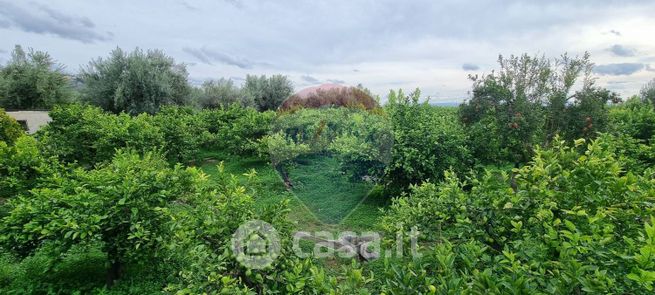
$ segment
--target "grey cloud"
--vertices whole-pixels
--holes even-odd
[[[184,7],[189,10],[196,11],[198,10],[198,8],[190,4],[186,1],[181,1],[180,4]]]
[[[621,36],[622,34],[618,31],[613,29],[609,31],[609,33],[617,36]]]
[[[353,72],[360,72],[360,70],[358,69],[353,69]]]
[[[38,5],[29,9],[26,9],[8,2],[0,2],[0,26],[5,28],[14,27],[26,32],[41,34],[51,34],[62,38],[80,41],[86,43],[92,43],[96,41],[110,40],[111,34],[102,34],[94,30],[95,25],[89,18],[68,15],[50,8],[44,5]]]
[[[242,1],[238,0],[223,0],[229,4],[233,5],[235,7],[240,9],[243,8],[243,4]]]
[[[611,47],[607,50],[611,51],[614,55],[624,57],[630,57],[635,55],[635,50],[618,44],[616,44]]]
[[[646,65],[646,70],[648,71],[655,72],[655,67],[653,67],[650,65]]]
[[[474,64],[466,63],[462,65],[462,69],[466,71],[474,71],[479,70],[479,66]]]
[[[221,63],[235,66],[244,69],[250,69],[256,64],[263,64],[261,63],[256,63],[249,60],[243,58],[235,57],[228,55],[222,52],[206,49],[208,48],[183,48],[183,52],[184,51],[193,56],[202,62],[206,64],[213,65],[213,62],[217,62]]]
[[[626,75],[630,75],[641,70],[645,68],[645,64],[639,63],[615,63],[611,64],[598,65],[594,67],[593,71],[599,74],[604,75],[611,75],[615,76]]]
[[[317,84],[321,82],[321,81],[314,77],[308,75],[304,75],[300,78],[305,82],[311,83],[313,84]]]
[[[327,81],[334,84],[345,84],[345,81],[344,80],[334,79],[328,79]]]
[[[39,8],[53,19],[59,23],[71,25],[75,25],[76,23],[88,28],[94,28],[95,24],[89,19],[85,17],[74,17],[67,15],[43,5],[39,5]]]
[[[628,81],[608,81],[607,84],[610,85],[618,85],[622,84],[631,83]]]

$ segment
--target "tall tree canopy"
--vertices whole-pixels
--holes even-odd
[[[641,99],[644,101],[650,102],[654,107],[655,105],[655,79],[653,79],[645,85],[642,88],[640,92]]]
[[[521,56],[499,57],[500,70],[484,76],[469,76],[473,81],[473,97],[460,106],[460,119],[468,128],[470,135],[472,148],[477,157],[485,162],[503,162],[524,163],[531,157],[533,146],[548,142],[557,135],[561,135],[568,139],[595,137],[598,131],[603,131],[607,121],[607,101],[618,101],[617,95],[594,85],[594,79],[591,75],[592,64],[589,59],[589,53],[579,57],[570,57],[565,54],[557,59],[548,59],[544,57],[532,57],[526,54]]]
[[[40,109],[49,108],[58,103],[65,102],[70,99],[72,94],[68,76],[63,71],[63,67],[55,62],[47,52],[40,51],[36,51],[30,48],[26,52],[20,45],[16,45],[12,53],[11,58],[5,66],[0,67],[0,107],[8,109]]]
[[[86,101],[99,106],[105,110],[116,113],[123,112],[133,115],[141,113],[156,113],[162,105],[181,105],[186,103],[190,93],[190,87],[187,81],[188,74],[185,65],[175,63],[174,59],[157,50],[144,51],[138,48],[130,53],[125,53],[122,49],[118,48],[111,52],[107,59],[99,58],[90,62],[88,66],[81,70],[80,77],[84,84],[83,97]]]
[[[206,80],[199,89],[195,89],[196,104],[202,108],[225,108],[234,105],[252,106],[251,102],[244,96],[242,89],[235,85],[231,79],[221,78],[217,80]]]
[[[268,78],[264,75],[261,76],[247,75],[243,89],[245,93],[254,103],[258,110],[263,111],[276,109],[281,105],[283,101],[291,95],[293,91],[293,86],[290,80],[286,76],[280,75],[274,75]]]

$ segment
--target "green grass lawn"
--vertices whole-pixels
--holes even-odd
[[[228,155],[218,152],[208,151],[204,151],[201,158],[205,160],[199,165],[201,169],[210,176],[210,179],[218,173],[217,166],[222,160],[225,172],[235,175],[242,185],[254,190],[253,197],[255,201],[255,206],[262,208],[278,203],[284,200],[289,200],[289,205],[291,210],[289,214],[289,219],[294,222],[299,230],[305,230],[309,231],[320,230],[324,226],[302,202],[290,192],[285,187],[279,175],[266,161],[253,156],[249,157]],[[253,169],[256,171],[257,175],[254,179],[249,179],[243,174],[248,173]]]
[[[222,161],[226,172],[234,175],[246,187],[253,190],[253,196],[257,207],[263,208],[288,199],[290,207],[289,219],[296,224],[297,230],[310,231],[328,231],[335,232],[347,230],[356,231],[367,231],[374,230],[381,212],[379,208],[385,205],[385,198],[379,189],[368,183],[357,181],[353,182],[345,175],[340,172],[338,160],[334,157],[318,156],[305,157],[299,160],[290,173],[291,180],[294,186],[291,192],[286,189],[279,175],[270,165],[267,161],[256,157],[233,156],[211,151],[204,151],[201,156],[200,168],[210,176],[218,174],[217,165]],[[257,172],[257,177],[250,179],[243,174],[248,173],[253,169]]]
[[[339,224],[360,203],[372,188],[372,184],[360,181],[351,181],[347,175],[343,174],[339,168],[339,164],[338,159],[330,156],[313,155],[297,159],[297,164],[290,170],[290,178],[293,185],[292,192],[315,214],[319,220],[328,224]]]

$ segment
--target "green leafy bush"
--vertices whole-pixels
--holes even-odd
[[[643,234],[643,225],[655,212],[652,204],[655,191],[651,170],[640,176],[624,170],[623,162],[616,158],[615,145],[602,138],[587,145],[582,153],[576,151],[585,144],[583,140],[576,141],[577,147],[568,147],[558,139],[550,150],[537,149],[534,157],[529,164],[515,171],[514,181],[504,172],[488,171],[481,179],[463,183],[450,172],[442,185],[427,183],[413,187],[410,197],[395,200],[383,222],[384,228],[390,233],[416,225],[422,233],[421,240],[438,243],[426,259],[427,263],[440,263],[440,267],[430,270],[424,275],[441,288],[452,288],[456,290],[491,290],[497,293],[510,293],[522,290],[543,290],[548,293],[570,294],[583,292],[596,293],[644,293],[644,286],[635,282],[648,282],[646,273],[642,273],[637,267],[647,265],[634,261],[646,259],[632,255],[648,250],[641,250],[648,241]],[[407,272],[408,279],[420,279],[419,275]],[[411,272],[421,269],[420,264],[408,267]]]
[[[133,152],[118,152],[111,162],[90,171],[76,169],[70,177],[61,179],[57,184],[50,187],[31,190],[30,194],[11,199],[8,204],[9,214],[1,220],[3,231],[0,235],[0,243],[3,249],[8,250],[22,257],[28,256],[47,242],[56,247],[56,252],[64,253],[74,245],[86,245],[97,242],[102,243],[102,251],[107,255],[110,265],[108,276],[108,284],[118,279],[125,264],[149,262],[161,252],[171,233],[165,226],[170,219],[167,208],[173,202],[195,192],[194,182],[199,175],[191,170],[186,170],[179,167],[169,168],[167,163],[159,156],[148,153],[141,157]]]
[[[632,98],[625,103],[612,107],[609,114],[611,130],[607,136],[616,137],[614,141],[617,146],[617,151],[622,157],[622,161],[626,162],[626,168],[630,171],[640,172],[655,165],[655,110],[647,102],[643,102],[636,98]]]
[[[647,103],[641,101],[637,98],[632,98],[627,101],[611,108],[609,113],[609,117],[611,124],[611,132],[618,135],[623,134],[636,139],[648,145],[655,136],[655,109]]]
[[[568,140],[580,138],[590,139],[607,130],[608,116],[608,102],[616,103],[620,100],[617,94],[595,86],[591,75],[592,63],[587,52],[584,56],[572,58],[565,54],[557,59],[548,59],[544,57],[532,57],[525,54],[520,56],[499,57],[500,70],[484,76],[470,76],[474,84],[471,99],[460,105],[459,110],[460,121],[466,126],[473,155],[481,164],[497,164],[512,163],[517,167],[529,161],[536,145],[547,146],[556,135]],[[577,91],[573,91],[578,79],[582,88]]]
[[[287,187],[291,187],[292,185],[289,176],[289,169],[294,159],[301,155],[309,152],[310,150],[309,146],[303,143],[297,143],[293,140],[281,132],[279,132],[266,136],[262,138],[262,142],[265,147],[270,160],[271,164],[282,177]]]
[[[0,199],[4,199],[13,197],[24,194],[29,190],[38,186],[39,183],[44,184],[48,182],[51,178],[65,172],[59,164],[57,160],[53,158],[49,158],[44,155],[35,139],[29,136],[21,136],[13,146],[7,146],[4,142],[0,142]]]
[[[49,154],[58,156],[60,160],[68,163],[77,162],[83,165],[91,165],[111,160],[117,148],[130,148],[142,152],[159,149],[165,146],[164,136],[160,128],[152,123],[152,118],[148,115],[144,114],[134,117],[125,114],[115,115],[105,113],[96,107],[77,105],[71,105],[66,107],[56,107],[50,112],[51,122],[39,131],[38,136],[39,140]]]
[[[352,113],[342,120],[348,126],[343,128],[330,144],[330,150],[334,152],[339,156],[341,163],[341,169],[350,175],[354,178],[368,177],[374,180],[378,180],[382,178],[384,170],[391,160],[391,154],[394,142],[394,136],[391,122],[387,116],[367,111],[361,111]]]
[[[436,181],[442,179],[445,171],[451,168],[461,172],[467,171],[471,164],[470,152],[466,146],[466,134],[457,120],[453,109],[449,111],[441,108],[433,107],[426,103],[419,103],[420,92],[418,90],[406,96],[402,91],[390,93],[387,109],[393,130],[394,140],[390,162],[385,170],[384,181],[386,186],[393,191],[404,190],[413,184],[419,184],[428,180]]]
[[[186,163],[196,158],[203,140],[204,124],[201,119],[192,109],[180,107],[166,106],[161,109],[158,113],[151,117],[151,123],[158,128],[162,135],[163,139],[163,149],[166,153],[166,157],[173,163]]]
[[[4,109],[0,108],[0,142],[5,142],[6,144],[11,145],[20,137],[26,133],[24,131],[18,122],[7,114]]]
[[[223,150],[230,154],[237,155],[256,155],[261,149],[260,139],[269,133],[275,113],[270,111],[264,112],[259,112],[252,108],[245,108],[237,106],[233,106],[225,109],[204,110],[198,113],[199,119],[204,126],[199,136],[203,136],[203,147],[214,150]]]

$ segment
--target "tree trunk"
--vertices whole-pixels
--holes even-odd
[[[288,190],[290,190],[293,186],[289,177],[288,171],[286,170],[284,166],[280,164],[281,165],[274,166],[275,170],[277,170],[281,176],[285,185]]]
[[[113,255],[112,251],[108,254],[109,262],[110,260],[110,265],[107,274],[106,283],[107,287],[112,287],[114,284],[116,280],[120,279],[122,273],[122,269],[123,265],[117,257],[117,255]]]

